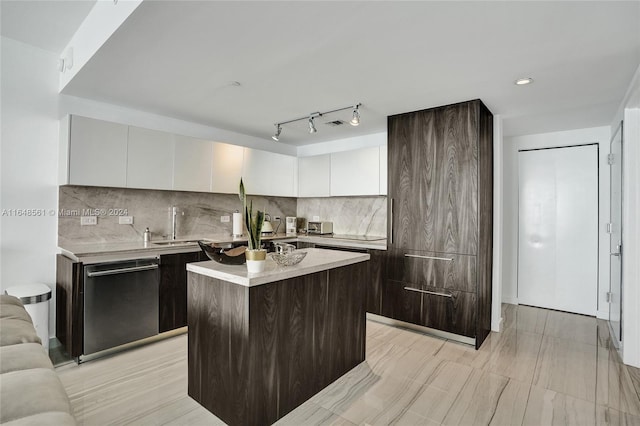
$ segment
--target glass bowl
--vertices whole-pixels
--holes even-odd
[[[308,252],[302,251],[293,251],[286,253],[272,253],[271,255],[273,259],[278,265],[283,266],[291,266],[295,265],[299,263],[304,259]]]

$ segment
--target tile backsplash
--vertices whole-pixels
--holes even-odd
[[[375,236],[386,236],[386,229],[387,209],[386,205],[387,196],[360,196],[356,197],[333,197],[311,198],[297,198],[297,217],[312,221],[314,216],[318,216],[321,221],[332,221],[334,234],[366,235]]]
[[[218,234],[232,234],[232,222],[221,222],[221,216],[229,215],[242,207],[237,194],[227,194],[135,189],[79,186],[59,186],[59,204],[58,237],[61,244],[67,241],[80,242],[120,242],[141,240],[145,228],[149,226],[153,241],[171,235],[171,207],[178,207],[177,238]],[[255,209],[264,210],[272,216],[282,216],[280,231],[284,231],[284,217],[296,215],[296,198],[249,196]],[[80,216],[85,215],[82,211],[98,212],[97,225],[87,226],[80,226]],[[133,216],[133,225],[119,225],[119,216]]]
[[[221,222],[221,216],[230,215],[242,207],[237,194],[227,194],[134,189],[65,185],[59,187],[59,204],[58,237],[60,245],[66,242],[121,242],[141,240],[145,228],[149,227],[153,240],[168,238],[171,233],[171,206],[178,207],[177,238],[226,234],[232,234],[232,222]],[[306,220],[299,220],[300,227],[317,215],[321,220],[333,222],[335,234],[386,236],[386,197],[378,196],[302,198],[249,196],[255,209],[265,210],[273,218],[278,215],[283,219],[278,232],[284,232],[285,216],[295,216]],[[97,213],[97,225],[81,226],[80,216],[91,216]],[[119,216],[133,216],[133,225],[119,225]],[[279,222],[273,221],[274,230]]]

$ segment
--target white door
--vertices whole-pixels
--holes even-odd
[[[623,125],[621,124],[617,129],[611,141],[609,162],[610,166],[610,223],[609,227],[610,237],[610,260],[609,319],[614,343],[617,348],[622,340],[622,252],[622,164],[623,147],[622,134]]]
[[[598,261],[598,145],[579,146],[525,151],[519,151],[519,240],[518,263],[518,302],[523,304],[595,316],[597,309]]]

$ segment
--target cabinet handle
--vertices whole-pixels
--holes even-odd
[[[406,257],[409,257],[425,259],[439,260],[448,261],[453,261],[454,259],[452,258],[436,257],[420,255],[408,254],[403,255]]]
[[[422,293],[439,296],[444,297],[453,298],[453,294],[434,292],[420,289],[409,287],[404,287],[404,290],[412,291]]]
[[[390,237],[389,241],[392,246],[393,243],[393,223],[394,225],[393,219],[394,201],[392,197],[390,200],[390,216],[389,214],[390,220]]]

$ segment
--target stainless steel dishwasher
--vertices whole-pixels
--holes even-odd
[[[84,317],[83,354],[87,355],[158,334],[159,326],[158,304],[159,300],[159,275],[157,258],[148,258],[115,262],[86,265],[84,269]]]

